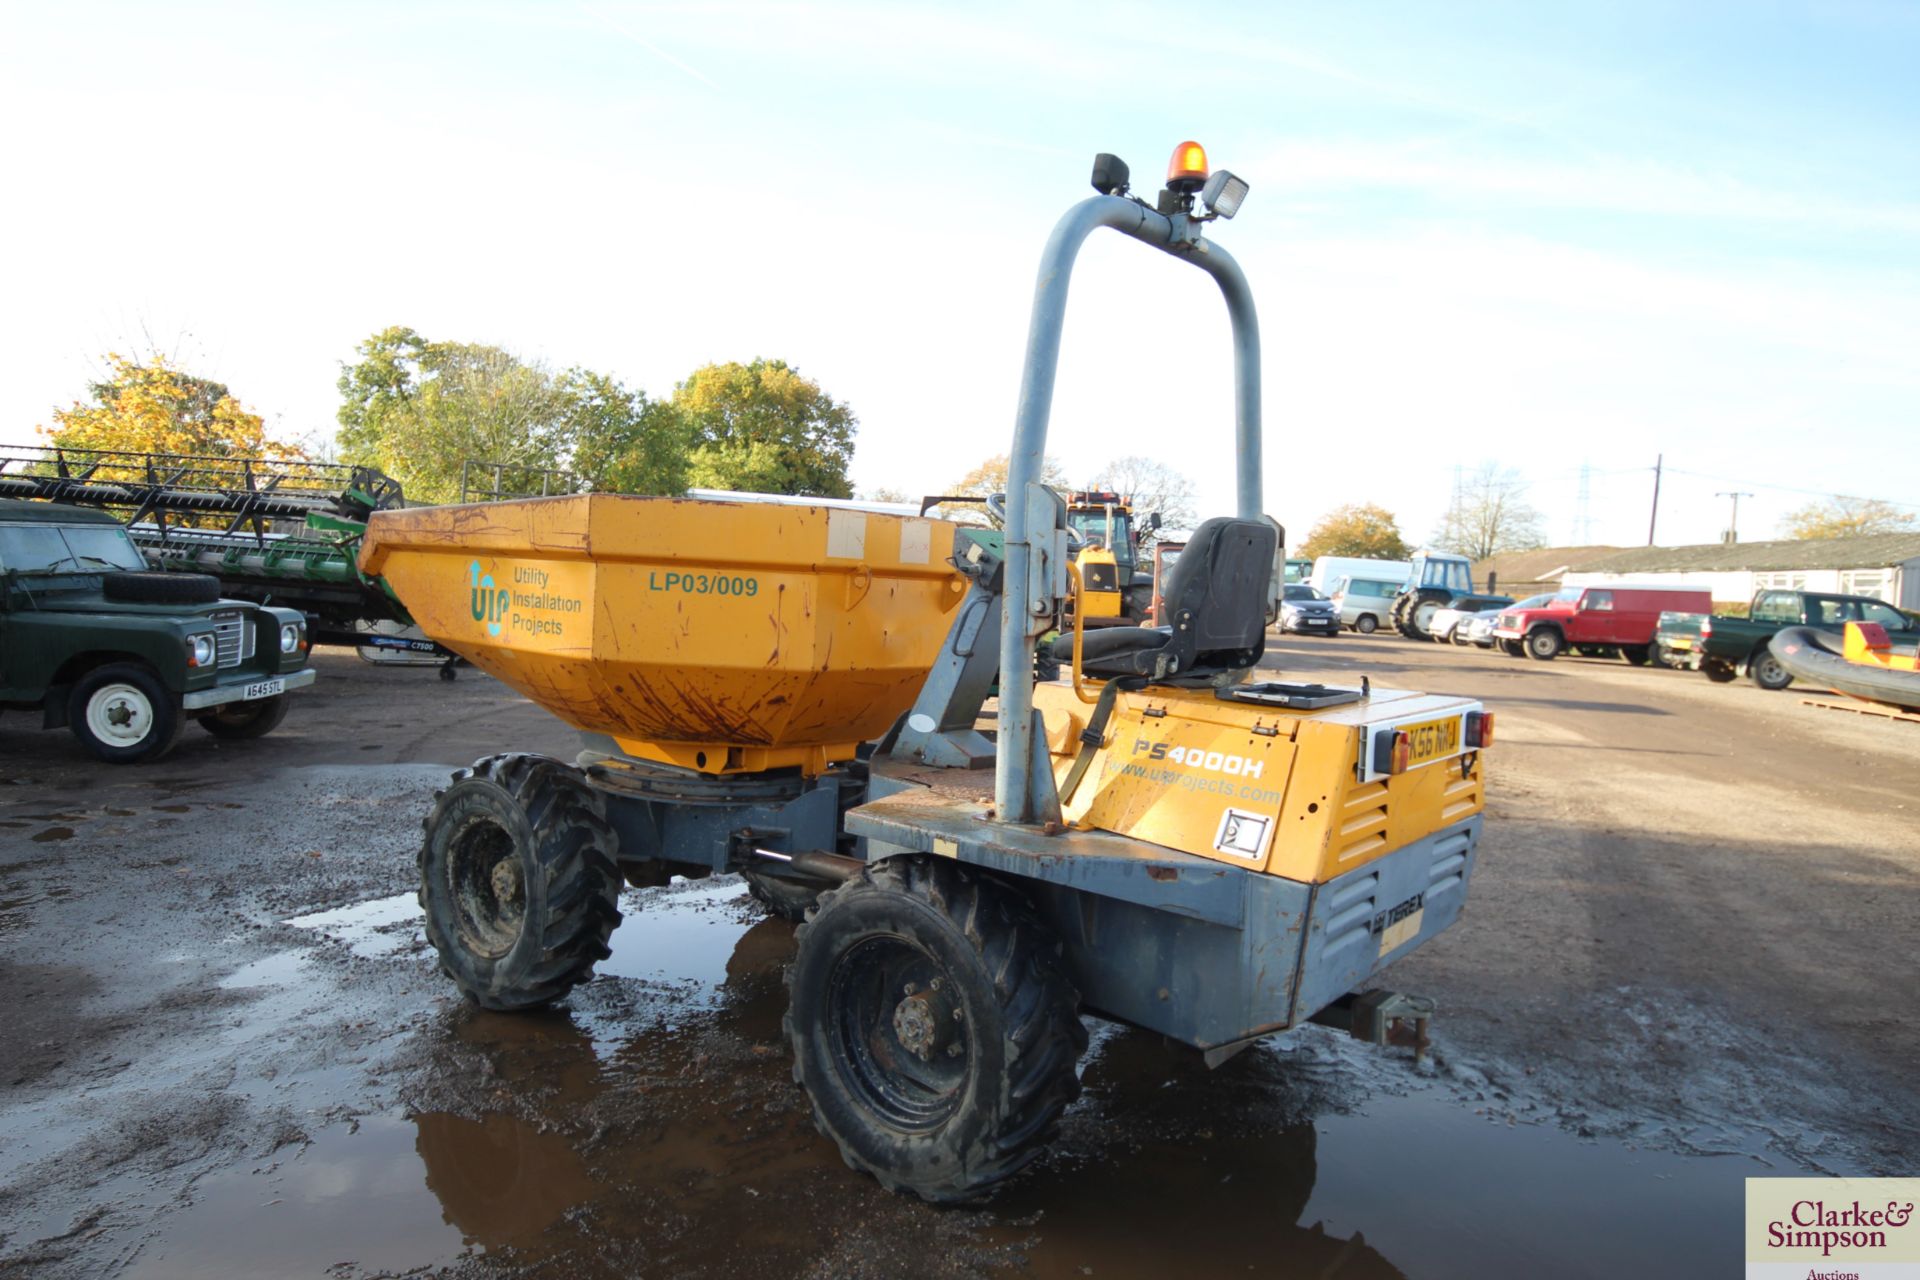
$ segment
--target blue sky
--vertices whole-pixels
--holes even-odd
[[[1553,541],[1571,537],[1583,464],[1595,541],[1643,542],[1654,456],[1667,456],[1661,541],[1712,540],[1725,524],[1720,490],[1741,489],[1743,536],[1762,537],[1811,493],[1838,491],[1920,503],[1920,4],[1591,4],[1137,6],[639,5],[587,4],[15,5],[0,56],[0,163],[10,178],[1,438],[16,440],[81,391],[101,352],[153,343],[225,382],[289,436],[331,429],[338,365],[368,333],[389,323],[611,371],[658,394],[705,360],[783,356],[852,404],[863,421],[854,473],[861,487],[933,492],[1009,441],[1035,263],[1053,219],[1082,194],[1092,153],[1116,150],[1149,189],[1175,141],[1194,136],[1254,188],[1238,220],[1215,229],[1252,277],[1265,335],[1268,507],[1298,534],[1331,505],[1379,500],[1418,538],[1434,527],[1458,467],[1496,461],[1526,474]],[[1209,512],[1231,505],[1229,354],[1222,310],[1199,275],[1115,236],[1090,244],[1075,278],[1052,446],[1077,478],[1116,455],[1147,452],[1192,476]]]

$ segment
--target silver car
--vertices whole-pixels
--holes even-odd
[[[1316,589],[1305,584],[1289,584],[1283,587],[1280,626],[1282,632],[1335,635],[1340,627],[1340,620],[1335,604]]]

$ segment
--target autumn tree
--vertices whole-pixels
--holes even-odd
[[[693,441],[688,471],[692,487],[843,498],[852,496],[849,473],[858,421],[848,404],[834,400],[818,385],[781,360],[757,359],[746,365],[735,362],[702,366],[676,387],[671,404],[686,420]]]
[[[1309,559],[1327,555],[1388,560],[1405,560],[1411,554],[1392,513],[1375,504],[1347,504],[1327,514],[1312,528],[1297,553]]]
[[[222,383],[192,375],[174,367],[159,353],[138,362],[116,353],[107,355],[108,377],[89,386],[90,399],[52,412],[53,426],[38,428],[52,446],[77,449],[119,450],[205,456],[296,459],[302,456],[298,448],[268,438],[262,416],[244,407]]]
[[[1791,539],[1825,539],[1885,533],[1913,531],[1917,516],[1883,500],[1838,496],[1809,504],[1790,513],[1783,522],[1783,532]]]
[[[985,459],[943,490],[947,494],[982,498],[1007,492],[1011,456],[1003,453]],[[972,504],[955,504],[933,508],[931,514],[965,523],[989,523],[982,508]],[[1063,493],[1071,489],[1071,483],[1058,460],[1049,455],[1044,457],[1040,482]]]
[[[1108,463],[1094,479],[1093,486],[1130,497],[1136,520],[1157,512],[1168,530],[1190,530],[1198,522],[1193,484],[1187,477],[1163,463],[1141,456],[1126,456]]]
[[[1540,514],[1525,501],[1527,486],[1517,471],[1489,463],[1461,480],[1457,493],[1432,538],[1433,546],[1477,561],[1498,553],[1543,547]]]

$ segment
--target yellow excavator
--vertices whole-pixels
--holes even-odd
[[[1253,297],[1234,258],[1202,232],[1239,210],[1247,184],[1183,142],[1153,203],[1130,195],[1126,165],[1108,154],[1095,161],[1095,196],[1072,207],[1055,228],[1040,264],[1002,530],[805,499],[723,501],[588,495],[374,513],[360,564],[389,584],[431,637],[582,730],[584,748],[574,761],[508,752],[464,768],[431,804],[417,866],[426,931],[452,984],[481,1008],[511,1012],[551,1004],[590,976],[623,912],[622,884],[740,871],[798,917],[785,1034],[818,1129],[857,1171],[935,1202],[986,1195],[1040,1154],[1075,1095],[1089,1015],[1144,1027],[1194,1047],[1214,1065],[1262,1038],[1318,1021],[1373,1042],[1425,1046],[1433,1002],[1382,987],[1380,970],[1441,935],[1461,914],[1481,835],[1482,778],[1494,717],[1470,697],[1258,678],[1279,538],[1261,512],[1260,360]],[[1201,522],[1168,572],[1161,625],[1088,628],[1087,566],[1071,555],[1069,504],[1040,482],[1068,282],[1081,243],[1101,229],[1128,236],[1210,276],[1226,300],[1234,341],[1236,513]],[[1054,646],[1069,675],[1054,684],[998,677],[1031,669],[1036,643],[1074,617]]]

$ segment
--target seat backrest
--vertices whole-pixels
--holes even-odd
[[[1263,653],[1266,625],[1265,595],[1269,589],[1277,546],[1277,533],[1269,522],[1221,517],[1204,521],[1194,532],[1169,574],[1163,597],[1167,606],[1164,624],[1172,629],[1169,647],[1179,652],[1178,673],[1195,675],[1196,669],[1233,670],[1253,666]]]

